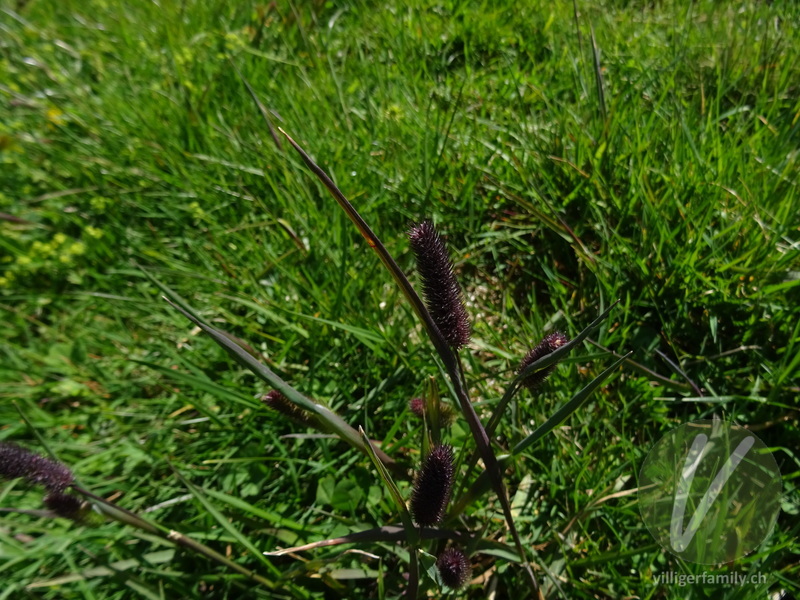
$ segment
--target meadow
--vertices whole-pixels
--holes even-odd
[[[408,586],[409,552],[400,542],[369,541],[268,556],[263,553],[402,523],[390,489],[367,454],[265,407],[258,399],[271,389],[162,298],[168,296],[235,341],[303,394],[329,407],[398,463],[397,488],[407,499],[429,430],[408,405],[435,387],[457,416],[442,434],[464,460],[476,446],[444,368],[409,303],[361,234],[278,129],[284,130],[325,170],[383,242],[413,285],[419,285],[407,234],[411,224],[431,219],[445,238],[464,295],[473,337],[459,353],[475,413],[486,425],[512,380],[522,357],[548,333],[559,331],[573,338],[610,307],[608,317],[575,347],[540,388],[520,391],[508,405],[490,442],[498,455],[508,452],[622,356],[631,353],[564,421],[505,465],[504,479],[517,530],[545,598],[790,598],[800,596],[800,454],[800,192],[800,5],[790,1],[395,1],[296,2],[0,0],[0,437],[70,465],[82,488],[201,543],[262,578],[263,583],[158,535],[109,519],[83,523],[41,515],[42,492],[18,479],[1,482],[0,599],[398,598]],[[641,520],[637,491],[639,470],[653,443],[681,423],[716,417],[747,427],[766,443],[783,474],[781,509],[773,534],[746,558],[712,568],[681,560],[658,545]],[[473,582],[458,593],[442,590],[422,555],[420,586],[429,597],[514,598],[530,596],[497,494],[488,491],[448,525],[484,540],[471,557]],[[668,585],[661,575],[709,573],[763,574],[758,583]]]

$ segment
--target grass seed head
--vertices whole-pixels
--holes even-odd
[[[414,483],[410,506],[413,517],[416,523],[421,526],[434,526],[442,520],[449,500],[454,478],[454,459],[452,447],[448,445],[439,445],[432,450],[423,463]]]
[[[471,576],[471,567],[467,558],[462,551],[454,547],[450,547],[442,552],[437,560],[436,565],[442,580],[447,586],[455,590],[462,588],[467,582]]]
[[[416,258],[416,266],[423,283],[423,294],[427,308],[436,326],[450,345],[457,350],[468,344],[470,336],[470,327],[460,287],[454,273],[452,264],[443,241],[430,221],[425,221],[411,227],[408,234],[412,250]]]
[[[528,352],[521,362],[518,369],[518,373],[522,372],[529,366],[545,356],[553,352],[564,345],[569,342],[569,338],[561,332],[554,332],[549,334],[536,346]],[[535,389],[550,375],[555,368],[556,363],[546,368],[535,372],[526,377],[521,384],[530,389]]]
[[[409,408],[413,414],[421,418],[424,416],[424,403],[425,403],[423,398],[415,397],[417,398],[412,398],[409,402]]]
[[[21,477],[36,485],[41,485],[51,492],[61,492],[75,480],[72,473],[65,465],[31,452],[12,443],[2,442],[0,446],[0,477],[10,479]]]
[[[298,423],[316,428],[319,427],[314,417],[305,410],[288,400],[283,394],[276,390],[272,390],[261,397],[261,402],[270,408],[288,417]]]
[[[45,506],[60,516],[75,521],[81,521],[85,512],[83,502],[79,497],[63,492],[50,492],[44,499]]]

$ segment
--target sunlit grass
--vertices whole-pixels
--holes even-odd
[[[666,431],[688,420],[720,414],[752,427],[774,452],[784,476],[785,507],[770,542],[729,570],[765,572],[769,592],[797,591],[797,434],[799,227],[797,155],[800,126],[800,11],[791,3],[578,2],[577,25],[572,3],[377,3],[319,4],[32,2],[4,3],[0,15],[0,214],[0,364],[0,438],[38,445],[12,404],[14,400],[86,488],[174,527],[255,570],[263,563],[236,535],[264,552],[388,524],[396,509],[368,459],[335,440],[285,436],[307,432],[257,405],[265,388],[167,305],[139,265],[188,301],[207,322],[247,342],[271,369],[307,396],[320,399],[401,461],[418,461],[421,431],[406,406],[433,375],[453,403],[422,330],[375,255],[296,156],[278,147],[241,77],[248,81],[273,123],[291,134],[333,178],[407,272],[413,263],[405,236],[408,224],[430,217],[447,237],[473,322],[473,341],[463,356],[475,409],[486,422],[528,349],[554,328],[575,335],[618,298],[612,317],[553,374],[540,393],[521,392],[497,430],[498,453],[521,442],[614,360],[607,348],[676,383],[670,385],[628,365],[556,431],[526,450],[506,478],[521,535],[534,549],[548,597],[747,597],[754,588],[658,588],[653,573],[702,571],[666,555],[648,534],[637,511],[637,472],[649,447]],[[243,597],[276,597],[210,562],[113,523],[94,529],[20,515],[4,515],[0,528],[1,598]],[[392,597],[398,590],[373,574],[402,571],[402,562],[380,545],[359,546],[380,559],[319,549],[303,557],[268,558],[311,597]],[[473,565],[488,583],[467,588],[471,598],[509,595],[523,582],[521,569],[485,553]],[[485,536],[500,539],[505,532],[499,503],[486,495],[463,525],[490,524]],[[0,507],[37,508],[38,495],[22,484],[2,484]],[[369,570],[368,578],[319,580],[321,568]],[[591,27],[599,53],[606,117],[602,117],[593,61]],[[460,419],[450,433],[451,444],[470,444],[467,423]],[[26,586],[80,573],[88,577],[28,591]],[[89,570],[134,561],[114,577]],[[679,376],[657,351],[682,368]]]

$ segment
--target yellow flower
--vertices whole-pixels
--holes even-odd
[[[103,236],[103,232],[101,229],[90,226],[87,226],[85,230],[86,234],[91,237],[95,239],[99,239]]]
[[[85,245],[81,242],[73,242],[67,250],[67,253],[71,255],[81,255],[85,254],[86,249]]]
[[[55,107],[50,107],[46,112],[46,117],[48,121],[54,125],[61,125],[66,121],[63,117],[64,113],[59,109]]]
[[[192,215],[195,220],[201,221],[206,218],[206,212],[202,208],[199,203],[195,201],[190,204],[188,208]]]
[[[111,200],[107,198],[100,196],[96,196],[90,199],[90,205],[95,212],[103,213],[107,207],[111,202]]]

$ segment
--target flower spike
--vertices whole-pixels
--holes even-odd
[[[12,479],[20,477],[24,478],[32,484],[41,485],[51,492],[61,492],[74,482],[74,477],[69,468],[58,462],[31,452],[14,444],[6,442],[0,442],[0,478]]]
[[[425,221],[412,227],[408,234],[412,250],[416,258],[416,267],[422,279],[425,302],[435,324],[448,343],[456,350],[467,345],[470,337],[470,327],[460,287],[454,273],[452,264],[443,241],[430,221]]]
[[[462,551],[454,547],[450,547],[442,552],[438,558],[436,563],[441,579],[446,585],[452,589],[457,590],[463,587],[467,582],[471,576],[471,568],[468,560]]]
[[[421,526],[434,526],[442,520],[449,500],[454,478],[454,457],[452,447],[448,445],[441,445],[434,448],[426,458],[414,483],[410,506],[411,512],[416,523]]]
[[[561,332],[555,332],[548,335],[524,357],[519,366],[518,373],[522,373],[526,368],[538,360],[551,353],[569,342],[569,338]],[[522,382],[522,385],[532,390],[537,388],[552,372],[557,365],[554,364],[546,368],[529,374]]]

